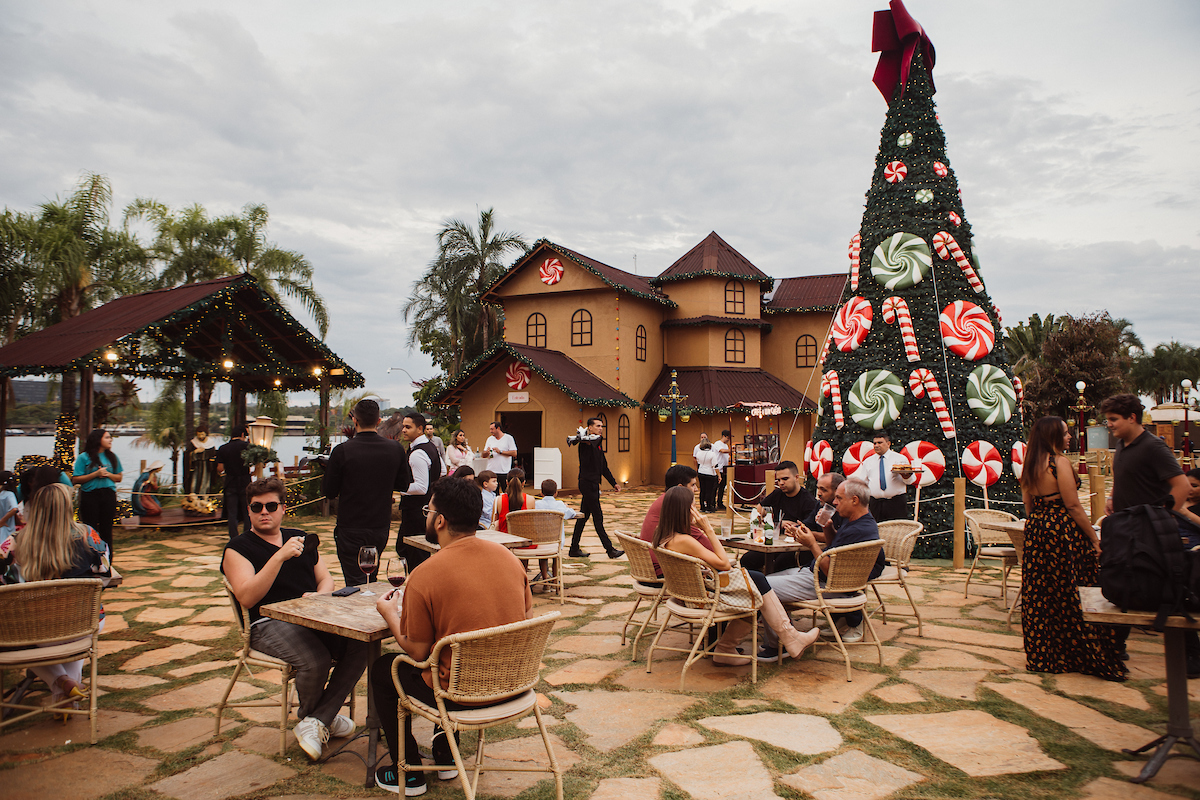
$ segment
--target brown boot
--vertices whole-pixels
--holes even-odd
[[[819,631],[816,627],[807,632],[801,632],[796,630],[791,623],[791,619],[773,591],[763,595],[763,604],[761,612],[766,623],[776,634],[791,658],[798,659],[802,655],[806,648],[819,638]]]
[[[730,666],[741,666],[748,665],[752,657],[739,654],[736,648],[741,641],[751,630],[751,623],[743,618],[728,622],[722,635],[715,644],[715,653],[712,660],[715,665]]]

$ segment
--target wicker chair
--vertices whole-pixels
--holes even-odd
[[[299,703],[291,697],[290,684],[294,676],[294,670],[287,662],[252,648],[250,644],[250,623],[248,610],[242,607],[227,579],[223,578],[223,582],[243,644],[234,672],[217,707],[214,736],[219,735],[223,719],[224,710],[228,708],[253,708],[276,707],[280,708],[280,751],[280,756],[285,756],[288,718],[290,711]],[[263,698],[256,700],[229,702],[229,697],[243,670],[252,675],[251,668],[279,669],[281,686],[278,698]],[[355,697],[352,691],[348,700],[351,719],[354,715]]]
[[[621,532],[615,534],[626,553],[631,576],[634,582],[633,587],[637,594],[635,604],[626,619],[622,631],[622,645],[625,645],[627,629],[636,624],[634,616],[644,600],[649,602],[649,610],[632,641],[631,661],[636,661],[638,643],[644,634],[649,623],[657,618],[657,614],[665,593],[665,585],[657,573],[650,555],[651,547],[650,543]]]
[[[817,581],[815,588],[817,597],[813,600],[785,603],[787,610],[810,611],[815,625],[817,612],[823,614],[834,637],[833,641],[819,641],[815,644],[833,646],[839,650],[845,659],[847,680],[852,681],[851,665],[847,646],[872,645],[876,646],[879,662],[882,667],[882,650],[869,615],[865,613],[866,595],[865,591],[870,581],[869,575],[884,544],[881,539],[828,549],[821,556],[829,559],[824,587]],[[847,643],[843,641],[831,615],[864,610],[864,620],[870,635],[859,642]]]
[[[417,663],[402,652],[392,663],[392,677],[399,696],[399,729],[404,730],[404,717],[414,714],[434,722],[447,732],[447,738],[466,797],[471,800],[475,797],[480,773],[486,771],[545,772],[554,774],[557,799],[563,799],[563,770],[555,756],[544,719],[538,706],[535,688],[540,679],[539,667],[549,635],[560,613],[552,613],[506,625],[450,635],[436,642],[427,659]],[[499,766],[484,763],[485,736],[487,728],[514,722],[533,711],[550,763],[549,769],[533,766]],[[430,706],[406,694],[399,678],[399,665],[405,663],[421,668],[436,668],[444,648],[452,650],[448,686],[444,688],[434,680],[435,706]],[[459,746],[453,733],[461,730],[479,730],[479,736],[472,776],[468,778]],[[400,746],[402,779],[410,771],[431,771],[446,769],[447,765],[408,765],[404,758],[404,748]],[[493,704],[459,710],[446,710],[446,700],[466,704]]]
[[[76,698],[67,697],[56,703],[44,705],[25,703],[19,693],[0,701],[0,710],[22,712],[0,720],[0,728],[40,713],[86,714],[90,723],[90,739],[93,744],[97,741],[96,688],[102,581],[98,579],[63,579],[0,586],[0,696],[4,689],[5,671],[61,664],[88,658],[90,664],[87,710],[72,708]]]
[[[662,605],[668,612],[660,625],[647,656],[647,673],[651,672],[653,654],[656,649],[687,654],[681,673],[680,690],[684,690],[688,668],[699,659],[714,654],[716,643],[707,643],[708,628],[739,619],[749,619],[752,631],[752,655],[758,652],[756,615],[761,606],[761,598],[753,594],[754,606],[745,610],[722,608],[720,580],[705,581],[706,564],[700,559],[655,547],[653,551],[662,569],[666,599]],[[699,626],[690,649],[660,645],[660,639],[673,618]],[[752,684],[757,682],[757,657],[750,656]],[[752,586],[747,577],[746,584]]]
[[[1021,603],[1023,594],[1023,551],[1025,539],[1024,531],[1018,532],[1009,532],[1010,539],[1016,552],[1017,566],[1022,567],[1019,579],[1016,598],[1010,608],[1006,620],[1006,627],[1011,628],[1011,624],[1014,612],[1016,612],[1018,607]]]
[[[1008,522],[1017,521],[1017,517],[1007,512],[997,510],[971,509],[964,512],[967,525],[976,546],[976,554],[967,577],[964,589],[964,597],[969,596],[969,586],[974,572],[981,558],[1000,560],[1002,570],[1002,596],[1006,609],[1008,606],[1007,584],[1009,572],[1017,565],[1017,554],[1007,533],[984,526],[990,522]]]
[[[562,579],[562,543],[564,531],[564,513],[543,508],[508,512],[506,519],[509,533],[529,539],[533,542],[533,547],[516,549],[512,552],[523,560],[536,558],[550,561],[551,577],[529,581],[530,586],[539,585],[549,586],[557,591],[560,604],[564,602],[564,585]]]
[[[899,585],[905,593],[912,609],[912,614],[892,612],[894,616],[915,617],[918,624],[918,635],[923,636],[922,622],[919,611],[906,584],[905,579],[916,540],[924,529],[923,524],[909,520],[894,520],[882,522],[878,525],[880,537],[884,543],[884,551],[888,564],[880,575],[869,582],[879,605],[871,610],[871,614],[880,612],[883,623],[887,624],[887,609],[878,589],[879,585]]]

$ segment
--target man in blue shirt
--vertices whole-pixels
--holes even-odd
[[[870,499],[868,487],[862,480],[845,480],[836,487],[833,503],[842,521],[827,547],[832,548],[879,539],[878,525],[867,509]],[[813,555],[813,563],[805,567],[787,569],[767,576],[767,580],[782,603],[816,599],[816,569],[824,576],[828,566],[828,558],[823,557],[823,548],[816,534],[805,525],[793,529],[794,537]],[[759,662],[772,662],[778,658],[778,647],[774,632],[767,626],[764,637],[764,644],[758,655]],[[874,579],[884,570],[885,559],[881,548],[870,575]],[[842,639],[850,642],[854,629],[850,629]],[[861,641],[861,629],[859,629],[854,641]]]

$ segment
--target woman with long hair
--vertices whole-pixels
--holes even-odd
[[[652,541],[653,547],[698,558],[716,572],[729,572],[730,582],[727,591],[734,594],[740,589],[757,591],[762,599],[761,612],[765,621],[778,636],[791,658],[798,659],[819,636],[819,629],[815,627],[807,632],[800,632],[793,627],[789,616],[763,574],[755,570],[731,569],[732,563],[719,538],[710,525],[700,525],[706,539],[700,540],[690,532],[692,526],[698,524],[693,493],[687,486],[674,486],[664,494],[659,521]],[[750,631],[752,623],[742,619],[729,622],[715,646],[714,664],[736,666],[748,664],[755,655],[745,656],[738,653],[737,645]],[[748,576],[753,587],[741,586],[743,573]]]
[[[451,443],[446,449],[446,460],[448,467],[451,472],[464,465],[472,464],[473,454],[468,443],[465,431],[458,429],[452,436]]]
[[[1078,497],[1079,479],[1064,452],[1071,438],[1064,420],[1054,415],[1039,419],[1031,430],[1020,484],[1027,516],[1022,566],[1022,625],[1028,672],[1060,673],[1078,672],[1113,680],[1123,680],[1126,670],[1121,661],[1111,627],[1085,623],[1076,586],[1097,584],[1100,540]]]
[[[72,482],[81,486],[79,514],[80,520],[96,530],[111,552],[113,547],[112,529],[117,507],[115,486],[123,479],[120,459],[112,451],[112,436],[107,430],[97,428],[89,433],[82,451],[75,461]]]
[[[531,496],[523,492],[525,473],[521,468],[513,468],[507,474],[507,487],[505,493],[498,497],[494,507],[493,520],[496,530],[507,533],[507,514],[512,511],[516,511],[534,508],[534,501]]]
[[[95,530],[74,520],[71,490],[59,483],[54,483],[37,490],[25,504],[27,525],[16,535],[15,560],[20,569],[22,580],[27,583],[65,578],[95,577],[103,569],[106,547]],[[62,664],[31,668],[50,688],[53,702],[61,701],[68,696],[85,697],[81,682],[84,660],[79,660]],[[101,608],[100,617],[103,626],[104,613]]]

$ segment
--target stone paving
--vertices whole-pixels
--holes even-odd
[[[562,613],[545,653],[540,699],[558,758],[566,768],[565,797],[586,800],[655,800],[786,797],[825,800],[944,797],[985,798],[1118,798],[1124,800],[1200,799],[1200,760],[1173,758],[1146,787],[1127,783],[1145,761],[1120,752],[1146,743],[1162,732],[1167,715],[1161,638],[1135,631],[1129,641],[1131,680],[1117,684],[1079,675],[1042,675],[1025,672],[1018,614],[1008,629],[997,570],[985,569],[964,598],[965,573],[942,562],[919,562],[910,575],[925,624],[921,637],[912,619],[875,620],[884,651],[881,666],[874,647],[852,648],[853,680],[847,682],[842,657],[827,646],[777,665],[760,665],[757,685],[751,684],[749,667],[716,667],[705,659],[691,667],[684,691],[679,690],[680,655],[656,655],[652,672],[646,673],[644,638],[635,665],[620,638],[634,598],[624,560],[610,562],[592,535],[583,540],[591,560],[566,560],[567,602],[536,594],[536,611]],[[219,527],[171,531],[117,532],[117,562],[126,584],[104,594],[108,622],[101,642],[99,743],[89,747],[87,719],[25,721],[0,735],[0,795],[6,800],[44,797],[203,800],[383,796],[362,786],[363,764],[352,756],[313,766],[288,734],[286,756],[278,756],[277,707],[228,712],[220,736],[213,737],[213,708],[229,682],[239,642],[217,570],[225,534]],[[545,752],[530,719],[489,733],[489,754],[509,764],[544,764]],[[553,782],[536,773],[483,776],[480,797],[553,798]],[[608,529],[635,531],[653,494],[629,493],[604,498]],[[239,678],[233,697],[270,697],[279,674],[264,672]],[[289,522],[318,534],[334,575],[332,520],[306,517]],[[430,798],[461,797],[459,783],[430,780]],[[359,682],[356,719],[366,718],[365,683]],[[416,736],[427,748],[432,729],[419,721]],[[1191,681],[1194,714],[1200,711],[1200,681]],[[465,734],[464,751],[474,753],[475,735]]]

